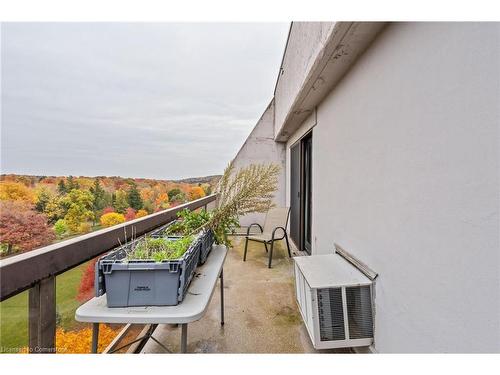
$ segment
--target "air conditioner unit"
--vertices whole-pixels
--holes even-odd
[[[367,346],[372,345],[374,332],[373,321],[372,281],[357,269],[337,254],[295,257],[295,272],[296,296],[300,311],[315,349],[324,349],[348,347]]]

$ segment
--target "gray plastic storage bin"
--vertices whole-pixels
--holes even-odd
[[[201,242],[199,236],[180,259],[160,262],[146,260],[124,261],[126,254],[125,249],[120,248],[99,259],[96,265],[95,280],[96,297],[106,293],[108,307],[151,306],[163,306],[176,305],[184,299],[188,287],[194,275],[199,259],[201,247]]]
[[[156,238],[164,237],[173,239],[177,238],[181,238],[181,236],[173,235],[169,235],[168,237],[165,233],[168,228],[172,225],[178,222],[178,220],[176,220],[174,221],[169,223],[150,233],[149,237]]]
[[[212,248],[212,246],[214,242],[214,235],[212,230],[208,230],[203,232],[201,236],[201,244],[202,242],[200,253],[199,264],[201,265],[205,263]]]

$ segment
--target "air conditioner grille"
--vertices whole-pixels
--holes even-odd
[[[344,340],[345,338],[344,322],[342,300],[342,293],[341,288],[324,288],[324,289],[317,289],[318,301],[320,336],[321,341]]]
[[[346,293],[347,311],[349,331],[349,339],[355,339],[369,338],[373,337],[373,325],[371,297],[371,288],[368,284],[367,286],[349,287],[346,288]]]

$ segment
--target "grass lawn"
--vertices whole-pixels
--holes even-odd
[[[28,345],[28,291],[26,291],[0,303],[0,352],[11,352],[13,348],[20,348]],[[56,277],[56,296],[57,310],[60,317],[59,326],[67,330],[74,328],[79,324],[74,319],[74,313],[76,309],[80,304],[75,298],[78,292],[80,280],[87,263],[86,263],[75,268]]]

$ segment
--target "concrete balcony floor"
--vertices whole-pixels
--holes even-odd
[[[303,323],[295,300],[293,266],[293,260],[289,258],[284,243],[276,243],[273,259],[272,269],[267,268],[268,258],[262,243],[249,242],[247,261],[243,263],[244,237],[233,237],[233,248],[229,249],[224,268],[225,314],[225,326],[220,326],[220,294],[217,286],[206,314],[202,319],[188,325],[188,353],[311,353],[318,352],[312,346],[306,329]],[[175,353],[180,351],[180,342],[181,328],[170,325],[159,325],[153,336]],[[164,349],[150,339],[143,349],[143,353],[165,353]],[[349,350],[331,350],[324,353],[345,353]]]

